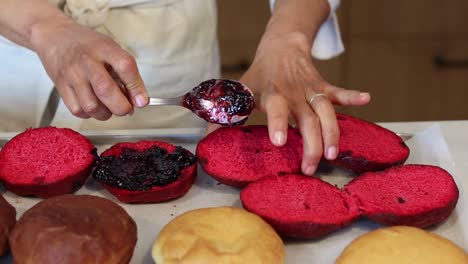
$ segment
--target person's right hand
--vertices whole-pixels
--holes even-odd
[[[148,101],[148,96],[134,58],[110,38],[89,28],[78,24],[68,18],[62,21],[50,21],[35,25],[31,31],[31,41],[33,48],[39,56],[48,74],[54,83],[69,110],[76,116],[82,118],[92,117],[99,120],[108,120],[112,115],[123,116],[133,112],[133,107],[144,107]]]

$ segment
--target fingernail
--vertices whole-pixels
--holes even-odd
[[[334,160],[336,158],[337,154],[337,148],[335,146],[331,146],[327,148],[326,155],[327,159],[332,160]]]
[[[144,95],[140,94],[139,94],[135,96],[135,103],[137,107],[144,107],[146,105],[148,100],[147,99]]]
[[[308,165],[304,171],[304,174],[309,175],[313,175],[314,171],[315,173],[316,166],[314,165]]]
[[[274,141],[275,145],[283,145],[285,142],[285,137],[283,132],[279,131],[277,131],[276,133],[275,131],[274,137]]]
[[[362,91],[359,95],[361,99],[366,99],[370,97],[370,94],[368,93],[362,93]]]

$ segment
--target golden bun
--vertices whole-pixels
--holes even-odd
[[[153,260],[158,264],[169,264],[182,263],[186,264],[197,263],[210,263],[225,264],[266,263],[271,264],[284,263],[285,250],[283,242],[276,232],[261,218],[243,209],[231,207],[219,207],[215,208],[205,208],[189,211],[175,218],[164,227],[155,241],[152,250]]]
[[[336,264],[353,264],[357,263],[362,264],[373,264],[377,263],[382,264],[440,264],[444,263],[457,264],[468,264],[468,256],[464,250],[451,241],[443,237],[418,228],[405,226],[395,226],[375,230],[359,237],[350,243],[336,261]]]

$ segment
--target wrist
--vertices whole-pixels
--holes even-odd
[[[300,50],[306,53],[310,53],[312,46],[313,42],[309,35],[298,31],[290,32],[284,34],[266,34],[263,36],[258,48],[258,51],[261,51],[270,47],[275,47],[285,49],[289,49]]]
[[[320,27],[330,14],[330,6],[327,0],[277,0],[273,12],[273,14],[268,23],[265,33],[265,35],[274,36],[282,36],[287,34],[298,35],[302,34],[307,37],[312,46],[314,38]]]
[[[75,22],[60,11],[59,14],[52,16],[48,16],[41,18],[39,18],[29,24],[28,34],[28,38],[30,45],[33,50],[37,52],[45,43],[49,39],[51,39],[51,34],[55,35],[56,34],[61,31],[56,29],[63,28]]]

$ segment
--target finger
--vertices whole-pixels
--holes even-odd
[[[330,85],[327,85],[324,90],[331,102],[335,104],[348,106],[355,105],[364,105],[370,102],[371,98],[369,93],[366,93],[354,90],[349,90]]]
[[[124,51],[119,52],[114,52],[108,55],[110,59],[106,60],[112,67],[124,84],[128,92],[133,104],[138,107],[145,107],[148,103],[148,97],[147,92],[142,79],[139,73],[135,59],[131,55]]]
[[[85,83],[75,87],[74,88],[77,94],[78,99],[82,108],[87,114],[96,119],[102,121],[108,120],[113,114],[107,109],[105,105],[103,105],[95,95],[90,85]]]
[[[294,128],[295,128],[297,127],[297,123],[293,115],[290,114],[288,120],[289,126],[293,127]]]
[[[207,126],[207,128],[205,132],[205,135],[207,135],[222,127],[222,126],[217,124],[209,123]]]
[[[70,71],[68,78],[73,89],[81,106],[85,113],[94,118],[102,121],[106,120],[110,118],[112,114],[99,100],[94,93],[90,85],[84,77],[83,78],[84,74],[80,74],[80,70]]]
[[[339,127],[336,118],[335,110],[329,100],[324,96],[317,96],[310,103],[313,110],[319,118],[324,147],[323,152],[325,157],[329,160],[334,160],[336,157],[338,152],[339,136]]]
[[[309,175],[313,175],[317,168],[323,153],[322,142],[322,138],[320,125],[319,120],[317,116],[305,101],[301,106],[294,110],[293,109],[293,113],[297,122],[303,138],[303,158],[301,167],[304,174]]]
[[[282,96],[276,95],[266,95],[262,100],[263,108],[267,115],[267,120],[270,140],[274,145],[279,146],[283,146],[287,141],[288,120],[289,114],[288,104]]]
[[[130,113],[133,109],[133,105],[129,101],[116,82],[110,75],[103,65],[94,61],[88,61],[86,67],[86,73],[91,84],[93,90],[100,102],[102,102],[110,112],[118,116],[124,116]]]
[[[74,91],[70,86],[64,85],[59,85],[61,86],[57,86],[57,88],[64,103],[72,114],[77,117],[85,119],[87,119],[91,117],[82,109],[80,104]]]

